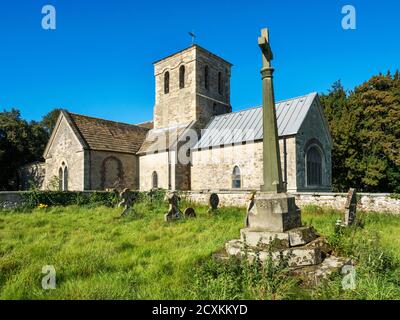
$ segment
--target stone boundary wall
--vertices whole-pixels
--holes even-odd
[[[363,211],[386,212],[396,214],[400,214],[400,199],[395,199],[390,197],[390,194],[376,193],[358,193],[357,195],[359,199],[358,209]],[[340,210],[344,210],[347,196],[347,193],[316,193],[298,192],[296,193],[292,193],[296,198],[296,204],[300,207],[307,205],[313,205],[329,207]],[[221,206],[233,206],[246,207],[250,191],[215,191],[219,196]],[[185,193],[187,199],[196,203],[207,204],[209,196],[212,191],[207,191],[199,192],[189,191]]]
[[[17,206],[22,203],[22,195],[27,191],[1,191],[0,194],[0,209],[4,209],[13,208]]]
[[[387,212],[395,214],[400,214],[400,199],[390,198],[390,194],[366,193],[358,193],[359,200],[358,209],[364,211]],[[296,197],[296,204],[301,207],[307,205],[313,205],[331,207],[340,210],[344,210],[347,193],[302,193],[293,193]],[[219,196],[221,206],[231,206],[246,207],[250,191],[215,191]],[[0,193],[0,208],[12,208],[21,204],[23,191],[6,191]],[[197,203],[204,204],[208,204],[209,196],[213,191],[204,191],[200,192],[190,191],[186,191],[183,196],[188,200]],[[96,191],[85,191],[82,193],[89,194]]]

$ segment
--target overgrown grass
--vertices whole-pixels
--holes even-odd
[[[357,290],[342,291],[340,274],[314,288],[303,287],[296,278],[291,277],[284,267],[274,267],[262,268],[258,266],[240,265],[235,261],[218,262],[211,259],[212,254],[222,249],[226,241],[238,237],[243,224],[244,209],[232,208],[219,209],[217,214],[209,214],[206,207],[196,207],[197,218],[165,223],[163,218],[168,206],[158,201],[145,201],[135,205],[135,214],[119,219],[121,209],[77,206],[36,209],[29,213],[11,212],[0,213],[0,299],[300,299],[396,299],[400,298],[399,268],[400,254],[400,217],[381,214],[362,214],[366,226],[362,229],[352,228],[340,234],[334,232],[334,223],[341,215],[337,211],[308,207],[303,210],[303,221],[311,224],[334,244],[337,252],[354,258],[357,263]],[[41,286],[42,276],[41,270],[44,265],[53,265],[57,271],[55,290],[43,290]]]

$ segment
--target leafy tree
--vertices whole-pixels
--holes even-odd
[[[49,135],[50,135],[54,128],[60,113],[62,109],[56,108],[51,111],[46,115],[43,118],[41,122],[42,127],[46,130]]]
[[[21,118],[20,112],[16,108],[9,111],[0,112],[0,190],[14,190],[18,188],[18,169],[25,164],[36,161],[41,160],[43,151],[48,139],[48,134],[39,123],[34,122],[29,123]]]
[[[400,192],[400,87],[399,72],[397,71],[394,76],[390,74],[374,76],[368,81],[357,87],[351,92],[347,94],[340,82],[335,83],[327,95],[321,95],[321,101],[324,106],[327,119],[330,125],[334,142],[332,158],[333,180],[334,189],[338,191],[344,191],[351,187],[355,187],[359,190],[373,192]]]

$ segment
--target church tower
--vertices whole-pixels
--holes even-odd
[[[155,80],[156,84],[154,115],[154,128],[157,129],[197,121],[200,126],[204,127],[213,116],[231,112],[230,97],[230,88],[231,64],[225,60],[197,45],[193,45],[188,48],[167,57],[154,63]]]

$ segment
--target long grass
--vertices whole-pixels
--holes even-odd
[[[352,257],[357,263],[357,290],[342,291],[340,274],[316,287],[304,288],[297,280],[279,270],[270,278],[255,270],[246,269],[246,274],[232,262],[214,262],[212,254],[222,249],[226,241],[239,237],[239,230],[243,227],[244,210],[237,208],[221,208],[215,214],[207,213],[207,207],[196,206],[197,218],[165,223],[163,217],[168,207],[161,203],[142,202],[134,205],[135,213],[120,219],[121,209],[112,209],[104,207],[54,207],[34,210],[28,213],[14,212],[0,212],[0,299],[209,299],[343,299],[399,299],[400,295],[398,264],[400,260],[400,217],[383,214],[363,214],[364,229],[351,228],[343,234],[334,233],[334,223],[340,216],[340,212],[313,207],[303,208],[303,221],[314,226],[320,233],[326,235],[335,246],[337,252]],[[56,290],[42,290],[42,266],[53,265],[56,271]]]

